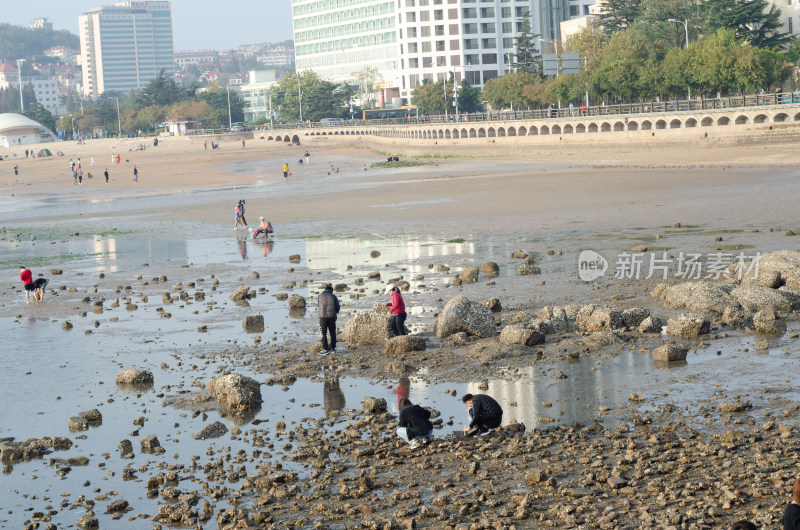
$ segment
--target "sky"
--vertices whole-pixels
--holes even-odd
[[[261,42],[277,42],[292,39],[291,0],[172,0],[172,9],[174,45],[175,51],[198,49],[212,49],[221,50],[234,48],[240,45]],[[33,0],[29,2],[15,2],[14,9],[4,9],[0,21],[12,24],[27,26],[37,17],[47,17],[56,29],[65,29],[78,34],[78,18],[82,13],[100,5],[113,5],[117,0]]]

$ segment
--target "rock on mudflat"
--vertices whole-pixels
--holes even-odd
[[[217,438],[222,436],[228,432],[228,429],[226,425],[219,421],[217,421],[208,425],[198,432],[193,435],[192,437],[197,440],[203,440],[211,438]]]
[[[99,528],[99,520],[94,515],[90,514],[85,514],[78,519],[76,523],[79,528],[84,529],[90,529]]]
[[[625,327],[625,323],[623,319],[623,313],[617,309],[599,308],[593,305],[585,305],[578,313],[575,320],[575,326],[580,331],[608,331],[618,329]]]
[[[688,339],[696,338],[701,335],[708,334],[710,330],[710,321],[706,318],[700,315],[689,313],[683,313],[669,319],[666,328],[666,334],[680,337]]]
[[[390,326],[390,316],[384,312],[377,312],[373,310],[359,312],[352,318],[346,322],[342,336],[342,340],[349,344],[359,346],[375,344],[382,344],[391,338],[392,334]]]
[[[116,499],[107,505],[106,509],[106,513],[119,512],[126,511],[129,505],[128,501],[124,499]]]
[[[133,446],[131,440],[125,439],[118,443],[118,447],[122,458],[134,458]]]
[[[258,408],[263,401],[260,390],[260,383],[248,377],[237,374],[228,374],[221,376],[211,378],[207,389],[210,395],[217,399],[218,403],[224,408],[234,412],[245,412]]]
[[[493,337],[496,333],[493,314],[487,307],[481,304],[472,302],[463,296],[457,296],[449,301],[445,306],[435,325],[436,337],[445,338],[455,333],[462,332],[481,337]]]
[[[767,287],[753,286],[741,286],[733,289],[730,294],[741,306],[747,312],[753,313],[758,311],[767,309],[775,311],[791,311],[792,305],[790,301],[778,291]]]
[[[481,265],[480,269],[482,273],[487,274],[495,274],[499,273],[499,266],[496,262],[488,261]]]
[[[387,354],[398,354],[425,350],[426,346],[426,340],[422,337],[411,335],[394,336],[386,342],[386,348],[385,350]]]
[[[640,333],[661,333],[662,329],[665,324],[664,320],[658,317],[654,316],[649,316],[642,321],[639,325],[637,329]]]
[[[265,328],[263,315],[248,315],[243,318],[242,323],[243,328],[245,332],[250,333],[259,333],[263,332]]]
[[[298,294],[293,294],[289,299],[288,303],[290,308],[294,309],[305,308],[306,306],[306,299],[302,296]]]
[[[752,408],[751,402],[747,401],[743,401],[737,396],[733,401],[720,403],[719,406],[720,411],[724,413],[732,413],[741,412],[748,409]]]
[[[688,349],[674,344],[666,344],[653,350],[652,354],[654,361],[665,362],[669,362],[682,361],[686,360]]]
[[[490,298],[482,302],[484,306],[490,309],[493,313],[497,313],[502,311],[502,306],[501,301],[497,298]]]
[[[464,268],[460,274],[460,278],[463,283],[475,283],[478,279],[479,273],[479,269],[474,266],[469,266]]]
[[[233,301],[238,304],[247,304],[247,301],[250,297],[250,287],[247,285],[243,285],[238,288],[230,295],[229,299]]]
[[[362,399],[363,411],[366,413],[374,413],[385,412],[387,409],[387,404],[385,399],[383,398],[366,397]]]
[[[762,334],[781,335],[785,333],[787,329],[786,323],[778,318],[774,311],[766,309],[757,312],[753,317],[753,326],[756,332]]]
[[[73,325],[71,322],[67,321],[63,321],[62,324],[62,329],[66,330],[70,330],[73,329]]]
[[[545,336],[543,333],[523,327],[512,325],[504,327],[500,335],[500,342],[507,344],[518,344],[528,346],[532,346],[544,343],[545,341]]]
[[[663,300],[665,307],[672,309],[687,309],[698,312],[712,312],[722,314],[729,307],[738,307],[739,303],[730,295],[733,285],[718,285],[706,282],[687,282],[672,286],[660,285],[655,288],[652,295]]]
[[[774,271],[780,273],[781,277],[786,278],[794,276],[800,276],[800,252],[792,250],[780,250],[771,253],[761,254],[758,266],[759,275],[766,271]]]
[[[541,274],[541,270],[538,266],[532,265],[520,265],[517,269],[517,275],[537,275]]]
[[[151,435],[144,438],[140,441],[141,447],[142,452],[147,453],[160,454],[165,452],[165,449],[161,446],[159,441],[156,435]]]
[[[116,379],[116,384],[152,384],[154,380],[152,372],[147,370],[125,369],[118,372]]]

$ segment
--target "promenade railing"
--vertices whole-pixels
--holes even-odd
[[[478,113],[465,113],[442,115],[412,115],[401,118],[395,118],[364,120],[352,120],[330,123],[307,122],[288,124],[274,124],[272,130],[328,128],[342,128],[372,126],[385,126],[479,122],[542,119],[580,118],[640,114],[701,111],[766,106],[800,104],[800,92],[782,94],[746,95],[713,98],[591,106],[579,106],[509,111],[504,110]],[[270,130],[270,125],[261,128],[261,130]]]

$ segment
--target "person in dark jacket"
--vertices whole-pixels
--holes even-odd
[[[319,355],[336,354],[336,324],[337,316],[340,310],[340,306],[338,298],[333,293],[333,287],[328,283],[318,298],[318,306],[320,326],[322,335],[322,350],[320,350]],[[330,335],[330,350],[328,347],[328,331]]]
[[[416,447],[428,439],[432,436],[433,426],[429,419],[431,414],[430,411],[423,408],[421,406],[412,404],[408,398],[404,398],[399,401],[401,409],[399,414],[397,434],[404,440],[410,443],[412,447]]]
[[[783,530],[800,530],[800,477],[794,482],[793,489],[793,494],[791,502],[788,505],[784,513],[783,520]]]
[[[391,318],[390,323],[394,336],[406,335],[405,326],[404,324],[407,316],[404,301],[399,289],[393,284],[389,284],[386,288],[384,294],[388,294],[391,293],[392,298],[392,302],[386,304],[390,309]]]
[[[470,424],[462,429],[470,436],[485,433],[500,426],[502,419],[503,410],[499,404],[494,399],[487,395],[479,394],[474,396],[468,393],[462,397],[462,402],[468,407],[471,420]]]

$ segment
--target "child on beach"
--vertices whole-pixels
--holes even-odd
[[[267,237],[274,232],[271,223],[263,217],[260,217],[260,221],[258,229],[252,233],[252,238],[255,239],[258,235],[262,233]]]
[[[242,220],[242,214],[241,205],[237,204],[235,211],[235,223],[234,230],[238,229],[241,222],[242,227],[246,228],[246,226]]]

